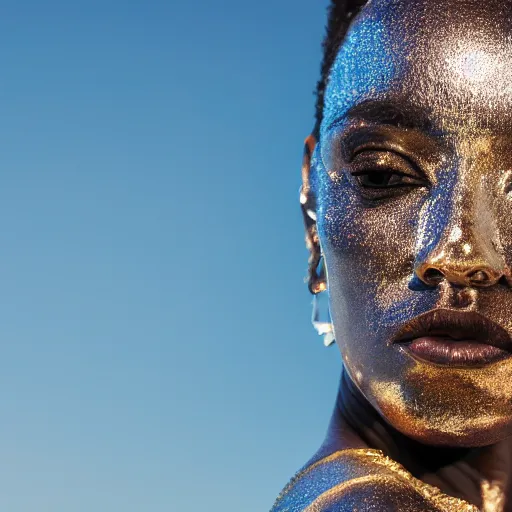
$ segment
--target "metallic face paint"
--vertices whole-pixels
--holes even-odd
[[[479,368],[453,368],[414,359],[392,341],[402,326],[416,316],[439,308],[480,313],[512,334],[512,198],[510,181],[512,164],[512,5],[509,1],[413,0],[371,0],[354,21],[333,65],[325,95],[324,118],[312,162],[312,187],[316,194],[318,231],[326,263],[334,331],[348,372],[365,396],[389,423],[410,437],[426,443],[456,446],[478,446],[490,444],[512,434],[512,362],[511,358]],[[408,186],[386,189],[366,188],[361,184],[388,170]],[[441,278],[431,283],[430,276]]]

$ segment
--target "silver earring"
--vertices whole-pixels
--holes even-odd
[[[327,293],[325,292],[314,295],[312,305],[313,306],[312,313],[312,323],[319,336],[323,336],[324,344],[327,347],[335,343],[334,331],[329,309]],[[320,308],[326,311],[324,318],[321,318]],[[325,302],[325,304],[320,305],[320,302]]]

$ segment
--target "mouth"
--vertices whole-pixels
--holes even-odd
[[[505,329],[478,313],[438,309],[426,313],[414,318],[403,326],[398,333],[393,342],[415,358],[439,365],[454,367],[482,367],[512,356],[512,339]]]

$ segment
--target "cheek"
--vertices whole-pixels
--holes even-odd
[[[395,293],[408,290],[408,283],[412,275],[415,249],[417,238],[417,220],[424,198],[422,192],[414,191],[392,199],[378,206],[366,206],[345,177],[338,183],[327,183],[320,197],[318,221],[319,233],[326,260],[331,294],[343,291],[358,296],[372,294],[383,309],[389,306],[389,298],[394,295],[394,301],[399,297]]]
[[[495,247],[503,256],[506,264],[508,268],[512,268],[512,222],[510,222],[510,214],[512,210],[512,191],[507,194],[507,199],[495,207],[497,223],[497,231],[498,233],[497,238],[493,243]]]
[[[413,273],[414,252],[417,236],[417,217],[425,198],[421,192],[412,191],[378,206],[370,207],[364,205],[358,193],[345,178],[341,183],[328,183],[319,197],[318,219],[319,233],[326,262],[331,310],[335,331],[346,365],[355,377],[359,374],[363,377],[369,363],[368,358],[378,353],[383,360],[391,356],[385,349],[386,343],[394,333],[398,322],[430,306],[419,302],[421,298],[430,301],[435,299],[429,294],[416,295],[408,286]],[[389,361],[387,367],[392,368],[393,364]]]

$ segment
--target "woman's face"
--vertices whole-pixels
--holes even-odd
[[[352,380],[388,422],[407,435],[426,443],[465,446],[487,445],[512,434],[512,323],[512,22],[512,3],[505,0],[370,0],[353,24],[335,60],[326,92],[320,139],[313,156],[311,180],[316,194],[318,231],[327,269],[329,293],[336,338]]]

